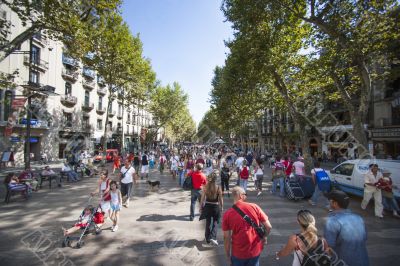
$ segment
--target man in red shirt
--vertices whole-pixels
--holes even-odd
[[[265,240],[259,238],[254,228],[242,218],[242,217],[235,209],[231,208],[224,213],[222,224],[222,229],[224,233],[224,243],[225,253],[229,264],[233,266],[245,265],[250,266],[259,266],[259,258],[265,244]],[[244,189],[238,186],[237,186],[232,189],[232,193],[235,205],[240,209],[251,219],[258,225],[263,224],[269,234],[272,227],[267,216],[258,205],[251,203],[245,203],[246,195]]]
[[[198,163],[197,165],[196,163],[196,169],[192,174],[192,185],[191,196],[190,217],[190,221],[193,221],[196,201],[200,201],[201,197],[202,186],[207,184],[207,179],[205,175],[202,171],[203,167],[203,164]]]

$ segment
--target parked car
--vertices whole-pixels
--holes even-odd
[[[106,152],[106,156],[105,158],[107,162],[113,161],[115,153],[118,157],[118,153],[119,155],[118,149],[107,149]],[[99,162],[103,160],[103,155],[101,151],[99,154],[95,156],[94,161],[95,162]]]
[[[397,199],[400,199],[400,161],[394,160],[363,159],[359,159],[355,160],[348,160],[339,164],[333,168],[330,172],[330,177],[332,181],[336,182],[340,189],[347,193],[363,197],[364,189],[364,174],[368,172],[370,164],[378,164],[380,171],[385,170],[391,171],[391,176],[393,183],[397,188],[393,189],[394,194]]]

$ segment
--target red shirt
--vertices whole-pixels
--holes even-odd
[[[284,163],[283,163],[286,169],[285,172],[286,176],[290,176],[290,175],[292,171],[292,165],[293,163],[288,161],[284,161]]]
[[[205,175],[205,174],[200,171],[194,171],[192,174],[192,181],[193,189],[197,189],[195,190],[201,189],[201,186],[206,184],[207,183],[207,179]]]
[[[240,178],[242,179],[246,179],[246,181],[249,177],[249,170],[248,166],[247,166],[243,167],[243,168],[240,173]]]
[[[222,226],[222,231],[233,231],[231,236],[232,240],[232,255],[240,259],[247,259],[255,257],[260,255],[263,249],[264,243],[258,236],[254,228],[245,221],[235,209],[231,208],[225,212],[223,217]],[[268,219],[267,215],[264,213],[258,205],[252,203],[248,203],[240,201],[235,204],[239,208],[253,220],[256,224],[260,224],[262,222],[266,222]]]

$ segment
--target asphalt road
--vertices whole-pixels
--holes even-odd
[[[190,192],[181,190],[167,172],[161,176],[154,171],[149,178],[161,180],[161,188],[157,191],[151,192],[144,180],[134,187],[134,195],[131,206],[122,210],[119,232],[110,232],[111,223],[106,223],[100,235],[89,235],[85,237],[85,246],[80,249],[70,248],[61,248],[62,236],[61,227],[72,226],[87,203],[89,193],[96,189],[96,178],[87,178],[77,183],[67,184],[62,188],[49,188],[45,185],[27,201],[16,195],[9,204],[0,203],[1,220],[0,225],[0,265],[150,265],[226,265],[223,247],[222,230],[218,231],[219,247],[213,247],[205,244],[204,237],[205,222],[196,220],[189,222]],[[317,219],[317,226],[321,235],[328,212],[322,206],[310,206],[307,201],[293,202],[270,194],[269,189],[271,185],[269,177],[264,177],[266,190],[261,197],[257,197],[251,181],[247,200],[259,204],[269,217],[273,227],[268,243],[261,257],[261,265],[292,265],[292,256],[275,261],[274,255],[286,242],[290,234],[300,232],[296,220],[296,212],[301,209],[310,209]],[[400,243],[400,220],[393,218],[389,215],[382,220],[374,217],[371,203],[366,212],[360,210],[360,198],[352,198],[350,209],[364,217],[368,232],[368,248],[371,265],[398,265],[400,254],[398,250]],[[225,198],[224,210],[232,206],[232,199]],[[0,190],[0,197],[4,198],[4,190]],[[232,186],[236,183],[232,180]]]

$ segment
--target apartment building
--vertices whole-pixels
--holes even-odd
[[[106,138],[108,148],[123,148],[127,151],[133,151],[141,148],[145,141],[145,133],[152,123],[151,114],[137,105],[125,106],[119,101],[108,102],[108,90],[102,79],[94,71],[77,60],[66,55],[63,44],[49,39],[38,31],[31,39],[26,41],[21,45],[20,49],[0,62],[0,70],[4,75],[16,73],[12,82],[17,85],[0,91],[0,134],[2,139],[0,147],[3,151],[9,149],[13,150],[16,163],[22,164],[23,160],[27,121],[27,101],[25,101],[25,108],[21,108],[18,113],[13,106],[14,100],[31,98],[31,111],[32,115],[31,124],[30,151],[32,160],[39,160],[41,153],[46,153],[49,159],[64,158],[68,152],[74,152],[85,149],[93,153],[101,147],[102,138]],[[11,20],[14,26],[9,38],[13,38],[22,32],[24,28],[20,22],[18,16],[6,7],[1,5],[1,19]],[[12,115],[16,115],[13,127],[11,132],[7,132],[7,122]],[[32,92],[44,89],[54,92],[47,96],[39,95]],[[108,124],[106,125],[107,105],[109,105]],[[104,129],[107,125],[109,133],[104,137]]]

